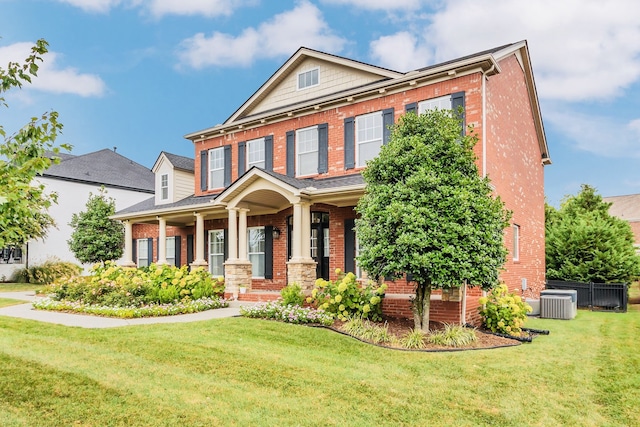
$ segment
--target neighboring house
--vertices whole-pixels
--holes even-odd
[[[391,126],[405,111],[421,112],[431,108],[465,108],[465,125],[472,125],[480,140],[475,148],[480,174],[489,176],[496,192],[513,212],[512,225],[505,231],[505,243],[511,252],[501,277],[514,290],[534,296],[545,287],[543,166],[550,162],[527,44],[522,41],[443,63],[403,73],[305,48],[298,49],[261,87],[222,124],[186,135],[196,151],[194,193],[180,200],[167,191],[169,203],[157,197],[163,178],[156,178],[156,204],[147,202],[119,211],[114,217],[125,221],[127,234],[125,252],[130,264],[167,263],[170,252],[184,264],[207,267],[212,275],[224,275],[228,293],[235,293],[239,285],[248,285],[254,295],[280,289],[294,281],[309,289],[317,278],[336,279],[335,270],[352,271],[362,277],[355,260],[359,243],[354,231],[355,207],[365,188],[360,171],[388,140]],[[464,290],[458,294],[433,294],[432,319],[448,321],[477,321],[479,289]],[[400,280],[390,283],[382,309],[388,314],[409,315],[413,284]],[[170,237],[186,244],[171,246]]]
[[[615,196],[607,197],[603,197],[604,202],[612,203],[612,204],[609,210],[609,214],[629,222],[630,225],[635,238],[635,246],[639,254],[640,252],[640,194],[635,194],[631,195]]]
[[[46,238],[30,241],[21,251],[21,259],[12,265],[4,264],[0,261],[0,275],[9,278],[15,268],[40,264],[52,258],[81,264],[69,249],[67,242],[70,238],[73,230],[69,225],[73,214],[86,210],[86,206],[90,193],[97,195],[102,185],[106,188],[106,196],[114,199],[117,211],[151,197],[154,192],[154,173],[147,168],[111,150],[106,149],[82,155],[59,154],[61,161],[48,169],[36,180],[46,185],[46,192],[57,192],[59,201],[50,207],[48,211],[57,224],[48,230]]]

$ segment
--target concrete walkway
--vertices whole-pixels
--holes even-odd
[[[64,313],[33,309],[31,302],[37,299],[33,291],[25,292],[0,292],[0,298],[30,301],[28,303],[0,308],[0,315],[5,316],[27,319],[56,324],[86,328],[107,328],[125,326],[164,323],[182,323],[229,317],[238,316],[240,303],[231,301],[228,308],[215,309],[197,313],[180,315],[129,319],[112,318],[89,315]]]

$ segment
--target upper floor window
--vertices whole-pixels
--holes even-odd
[[[208,156],[209,158],[209,189],[214,189],[224,187],[224,146],[219,148],[209,150]]]
[[[383,120],[382,111],[376,112],[356,117],[356,163],[357,167],[362,167],[366,166],[366,162],[376,157],[380,151],[383,141]]]
[[[450,95],[441,97],[435,98],[423,101],[418,104],[418,113],[421,114],[427,111],[436,109],[443,110],[447,109],[448,110],[452,109],[452,100]]]
[[[161,200],[167,200],[169,197],[169,195],[168,174],[162,174],[161,177],[161,186],[160,184],[161,190]]]
[[[318,85],[319,81],[319,68],[315,68],[310,70],[303,72],[298,73],[298,77],[297,88],[299,90]]]
[[[247,141],[247,162],[246,169],[249,170],[253,166],[265,169],[265,139],[263,138]]]
[[[314,174],[318,173],[318,126],[302,129],[296,131],[297,172],[295,176],[301,176]]]

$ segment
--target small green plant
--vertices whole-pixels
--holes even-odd
[[[40,265],[35,265],[28,268],[23,268],[15,271],[10,280],[11,282],[22,283],[43,284],[48,285],[62,278],[76,276],[82,271],[81,267],[73,263],[61,261],[57,259],[53,258]]]
[[[346,321],[351,317],[357,316],[374,320],[382,320],[382,314],[381,302],[386,290],[387,284],[378,285],[372,282],[361,285],[357,282],[356,276],[352,273],[345,274],[337,268],[338,280],[334,281],[328,281],[320,278],[316,282],[312,292],[311,296],[307,298],[307,302],[328,312],[332,313],[342,321]]]
[[[284,305],[293,305],[302,306],[304,302],[304,295],[302,292],[301,286],[297,283],[291,283],[285,287],[281,290],[281,294],[282,300]]]
[[[412,349],[422,349],[426,347],[425,341],[426,333],[420,329],[415,328],[410,330],[407,334],[400,338],[399,343],[403,348]]]
[[[343,332],[366,341],[377,344],[392,343],[395,337],[388,332],[388,326],[386,322],[382,325],[380,325],[365,319],[359,316],[354,316],[345,322],[340,328]]]
[[[482,317],[484,326],[493,332],[501,333],[509,335],[518,336],[522,334],[521,328],[525,321],[528,313],[533,310],[518,294],[510,293],[506,284],[502,283],[489,292],[486,297],[482,297],[478,300],[481,305],[479,310]]]
[[[433,344],[450,347],[464,347],[478,340],[475,329],[465,328],[464,326],[455,324],[445,324],[444,328],[441,330],[431,332],[427,338],[427,341]]]

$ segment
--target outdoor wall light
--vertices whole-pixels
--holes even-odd
[[[273,227],[273,238],[275,239],[279,239],[281,233],[279,228],[275,227]]]

